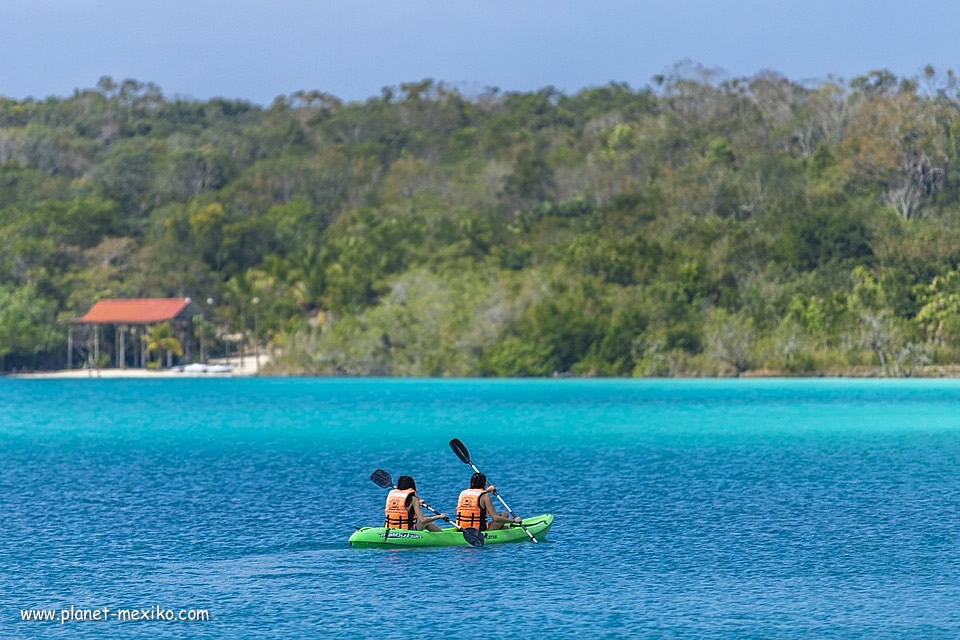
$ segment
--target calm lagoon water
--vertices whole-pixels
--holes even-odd
[[[960,628],[960,381],[423,381],[288,379],[197,380],[167,381],[0,381],[0,637],[319,637],[397,637],[492,634],[494,621],[520,635],[611,637],[958,637]],[[557,516],[548,544],[408,551],[355,550],[345,544],[354,526],[381,523],[384,493],[367,479],[374,468],[416,476],[422,497],[450,511],[470,472],[446,446],[458,436],[514,509],[528,516],[550,511]],[[20,609],[78,607],[208,609],[210,622],[20,622]]]

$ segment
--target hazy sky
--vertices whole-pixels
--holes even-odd
[[[75,88],[93,86],[101,75],[155,82],[167,93],[203,98],[219,95],[267,104],[276,96],[302,89],[320,89],[353,100],[378,94],[380,87],[430,77],[478,90],[486,86],[525,90],[551,85],[569,91],[617,80],[639,87],[680,60],[689,59],[742,76],[770,68],[800,81],[834,74],[848,78],[876,68],[888,68],[899,74],[914,74],[928,62],[941,69],[960,66],[957,36],[960,2],[933,0],[921,4],[888,0],[856,1],[844,0],[528,0],[273,0],[0,0],[0,34],[4,53],[0,68],[0,94],[12,97],[67,95]]]

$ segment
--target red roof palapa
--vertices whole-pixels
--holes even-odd
[[[85,315],[74,322],[86,324],[109,324],[113,323],[132,324],[149,324],[171,320],[177,317],[191,302],[190,298],[145,298],[141,299],[107,299],[98,301]]]

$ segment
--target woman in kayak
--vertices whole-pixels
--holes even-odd
[[[498,513],[493,506],[491,495],[496,493],[496,489],[493,485],[486,487],[486,475],[477,471],[471,476],[469,488],[461,492],[458,501],[456,513],[456,524],[461,527],[475,527],[481,531],[501,529],[507,523],[521,523],[521,518],[511,518],[509,513],[503,512]],[[489,515],[491,522],[486,522]]]
[[[435,520],[447,518],[445,514],[441,514],[433,516],[425,516],[421,508],[421,502],[416,493],[416,487],[414,479],[409,476],[400,476],[397,480],[397,487],[388,493],[385,508],[385,527],[396,529],[425,530],[437,532],[442,529],[433,523]]]

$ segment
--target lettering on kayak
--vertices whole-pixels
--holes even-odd
[[[421,535],[413,533],[392,533],[388,536],[392,539],[397,538],[406,538],[421,539],[422,537]],[[381,533],[383,534],[379,534],[379,537],[384,538],[388,537],[386,533]]]

